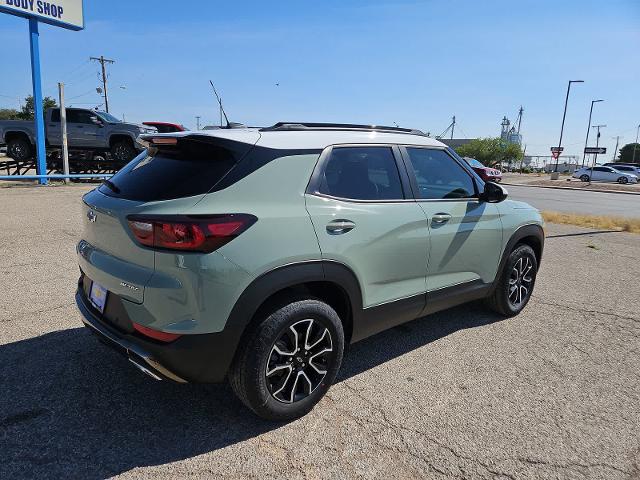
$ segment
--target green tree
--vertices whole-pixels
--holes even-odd
[[[630,143],[625,145],[620,149],[618,159],[619,161],[627,163],[635,162],[636,163],[640,163],[640,143]],[[633,158],[634,146],[635,148],[635,161]]]
[[[456,148],[457,153],[461,156],[474,158],[482,163],[486,166],[493,167],[500,163],[504,164],[508,164],[512,162],[520,162],[523,158],[523,152],[520,145],[504,141],[500,138],[482,138],[473,140],[469,143]]]
[[[30,95],[25,98],[25,103],[22,108],[19,114],[19,118],[25,120],[34,120],[34,100],[32,95]],[[43,100],[43,110],[50,108],[58,107],[56,102],[53,98],[46,96]]]
[[[20,119],[20,113],[18,110],[10,108],[0,108],[0,120],[13,120]]]

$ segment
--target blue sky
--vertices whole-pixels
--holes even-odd
[[[536,0],[500,1],[485,0],[375,1],[347,0],[258,2],[85,0],[86,30],[75,32],[43,25],[41,31],[44,94],[57,95],[57,81],[65,81],[68,104],[91,106],[102,102],[96,93],[98,65],[87,58],[102,54],[117,61],[109,67],[111,112],[130,121],[159,120],[180,122],[193,127],[198,114],[205,125],[219,120],[207,79],[214,79],[231,120],[254,125],[268,125],[280,120],[356,122],[409,126],[438,134],[445,129],[454,113],[459,121],[456,136],[497,136],[503,114],[514,120],[520,104],[525,108],[522,130],[528,153],[545,155],[558,140],[567,79],[582,79],[586,82],[572,87],[564,139],[567,155],[582,152],[591,99],[606,99],[595,107],[593,123],[607,124],[600,141],[612,151],[618,134],[622,143],[633,141],[640,116],[640,0]],[[0,107],[18,107],[18,100],[31,92],[27,21],[0,13]]]

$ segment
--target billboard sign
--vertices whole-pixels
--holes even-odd
[[[24,17],[36,19],[37,21],[73,30],[84,30],[83,0],[54,0],[50,1],[40,0],[0,0],[0,12],[2,12]]]

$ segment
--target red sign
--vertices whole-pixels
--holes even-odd
[[[559,157],[560,153],[559,151],[553,151],[551,152],[553,159],[557,159]]]

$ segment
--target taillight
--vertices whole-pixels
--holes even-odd
[[[151,217],[139,216],[132,216],[128,218],[129,227],[139,243],[145,246],[161,249],[201,252],[211,252],[221,247],[242,233],[258,220],[255,216],[247,214],[227,214],[223,215],[203,216],[155,216]]]
[[[160,331],[133,322],[133,327],[136,331],[145,336],[166,343],[173,341],[183,335],[177,334],[164,332]]]

